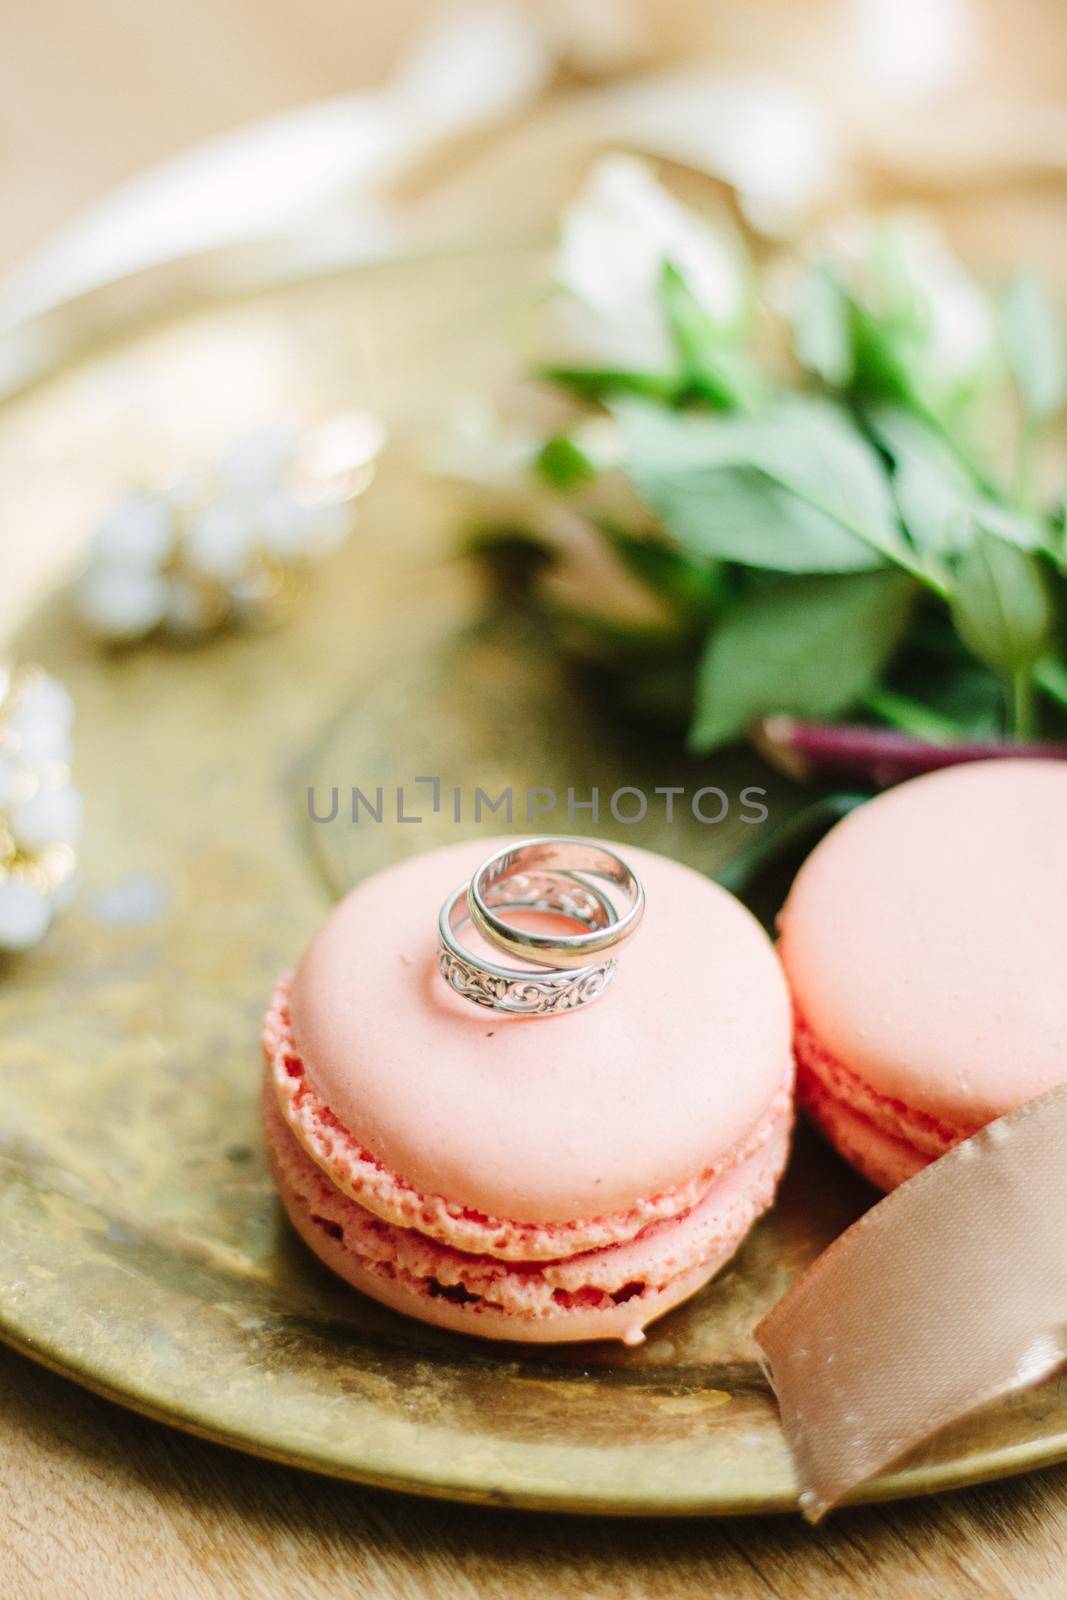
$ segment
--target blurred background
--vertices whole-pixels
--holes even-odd
[[[356,0],[186,0],[180,7],[157,0],[40,0],[32,6],[8,5],[0,64],[0,398],[128,326],[194,304],[380,260],[460,248],[548,241],[559,213],[600,153],[629,149],[661,163],[675,192],[725,204],[759,253],[805,237],[836,211],[872,203],[932,208],[953,244],[979,272],[1002,278],[1025,261],[1061,294],[1067,286],[1067,210],[1061,202],[1067,163],[1067,12],[1053,0],[703,0]]]
[[[32,6],[6,5],[0,76],[0,158],[4,197],[0,231],[3,259],[10,263],[118,184],[200,142],[301,105],[383,84],[421,33],[459,7],[434,0],[347,0],[185,0],[179,7],[159,0],[97,0],[89,7],[68,0],[40,0]],[[688,0],[529,0],[521,9],[533,30],[566,65],[553,86],[679,63],[760,67],[807,79],[824,99],[872,112],[935,95],[957,109],[969,104],[972,124],[984,122],[989,157],[1020,156],[1030,138],[1032,162],[1040,164],[1039,112],[1056,110],[1062,100],[1067,18],[1055,0],[757,0],[745,5]],[[1064,122],[1049,127],[1049,161],[1064,158]],[[964,126],[955,118],[944,139],[963,140]],[[1023,121],[1007,129],[999,118],[1012,107]]]
[[[97,0],[90,8],[62,0],[7,6],[0,70],[1,308],[8,323],[33,310],[25,267],[41,302],[142,265],[147,255],[188,255],[240,240],[283,235],[286,209],[314,232],[320,253],[360,244],[330,207],[364,213],[362,247],[381,246],[399,202],[420,208],[423,235],[536,225],[556,204],[551,177],[566,143],[652,144],[730,179],[746,164],[782,163],[779,185],[763,172],[785,222],[809,205],[826,205],[832,190],[886,186],[967,199],[978,188],[1012,188],[1011,229],[1028,225],[1028,199],[1067,165],[1066,13],[1054,0],[757,0],[745,5],[691,0],[526,0],[526,4],[299,0]],[[151,216],[151,192],[133,194],[59,263],[40,259],[49,242],[140,175],[185,157],[184,184],[171,165],[164,217]],[[453,203],[434,210],[426,202],[436,185]],[[658,100],[652,90],[680,72],[684,78]],[[137,223],[158,235],[153,250]]]

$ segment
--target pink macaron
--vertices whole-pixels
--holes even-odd
[[[742,905],[700,875],[663,857],[625,846],[625,857],[645,883],[647,914],[604,997],[579,1011],[545,1019],[508,1017],[470,1004],[446,986],[436,967],[436,919],[442,901],[502,840],[458,844],[405,862],[364,882],[336,907],[293,975],[278,986],[265,1022],[264,1124],[277,1185],[295,1228],[329,1267],[375,1300],[439,1326],[494,1338],[544,1342],[609,1338],[638,1343],[647,1324],[695,1292],[734,1254],[754,1220],[771,1204],[786,1155],[793,1113],[788,995],[770,941]]]
[[[780,952],[793,998],[799,1102],[840,1152],[878,1187],[889,1190],[997,1117],[1067,1079],[1067,762],[1012,759],[955,767],[913,780],[878,797],[835,826],[803,865],[780,916]]]

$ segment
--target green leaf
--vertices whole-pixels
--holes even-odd
[[[855,371],[850,386],[853,393],[905,405],[916,405],[916,381],[911,370],[914,362],[915,323],[913,318],[899,315],[874,315],[856,301],[850,301],[850,330],[853,346]]]
[[[736,330],[722,328],[715,324],[692,293],[684,277],[671,261],[664,262],[659,288],[660,299],[680,365],[679,392],[691,394],[725,410],[748,410],[761,398],[764,386],[757,372],[737,343]]]
[[[535,462],[536,469],[543,479],[556,489],[566,493],[596,479],[597,474],[596,467],[574,440],[565,435],[555,435],[547,440],[541,448]]]
[[[860,571],[881,565],[888,559],[908,562],[885,472],[876,454],[841,411],[825,403],[797,398],[760,417],[717,417],[675,413],[629,400],[614,407],[620,424],[623,466],[639,494],[659,517],[670,535],[692,552],[760,568],[799,573]]]
[[[543,381],[564,389],[582,400],[595,403],[607,402],[617,396],[630,395],[657,400],[668,406],[674,402],[679,390],[679,382],[676,374],[616,368],[576,367],[559,364],[537,366],[533,375]]]
[[[1049,655],[1041,659],[1037,664],[1034,671],[1035,680],[1044,692],[1060,707],[1067,710],[1067,663],[1057,656]]]
[[[940,558],[958,554],[973,542],[977,521],[1004,540],[1027,550],[1052,549],[1052,533],[1048,522],[988,497],[939,434],[917,417],[900,407],[880,406],[867,413],[868,426],[893,462],[892,485],[903,524],[916,548],[940,564]]]
[[[711,632],[698,673],[695,716],[689,743],[698,751],[709,750],[735,739],[757,718],[777,712],[812,718],[844,713],[876,681],[906,627],[918,586],[901,572],[882,571],[779,581],[741,602]]]
[[[723,335],[691,292],[681,272],[669,260],[664,262],[659,285],[659,294],[673,342],[683,367],[689,370],[699,370],[705,358],[714,347],[722,343]]]
[[[819,262],[812,267],[804,279],[794,320],[794,347],[799,363],[831,387],[842,388],[848,385],[854,375],[849,300],[836,274],[827,262]]]
[[[987,665],[965,652],[946,612],[945,623],[952,631],[952,639],[958,653],[957,657],[932,655],[922,648],[915,649],[916,625],[912,625],[900,656],[893,663],[892,684],[930,708],[933,714],[955,729],[954,737],[958,739],[995,737],[1002,734],[1004,704],[1003,683]]]
[[[942,440],[925,424],[903,408],[884,406],[875,408],[868,416],[869,426],[893,462],[892,486],[903,523],[916,548],[937,556],[959,552],[973,538],[975,505],[978,497],[972,480]]]
[[[663,597],[681,614],[706,621],[717,609],[723,597],[724,571],[720,564],[702,559],[694,559],[659,538],[644,538],[612,525],[601,525],[601,531],[626,569],[653,591]]]
[[[1004,292],[1002,311],[1003,334],[1009,366],[1025,412],[1032,421],[1042,423],[1055,416],[1067,401],[1067,355],[1061,322],[1040,280],[1025,272],[1013,279]]]
[[[1049,525],[1038,517],[994,501],[982,498],[978,502],[975,509],[977,518],[986,529],[1000,539],[1025,551],[1044,550],[1051,553],[1053,549],[1052,531]]]
[[[1032,667],[1047,649],[1055,617],[1046,580],[1036,557],[979,525],[972,545],[959,557],[952,611],[958,633],[972,653],[1008,678]]]
[[[926,705],[883,684],[877,684],[863,696],[863,708],[892,727],[913,737],[933,744],[948,745],[960,736],[959,724]]]

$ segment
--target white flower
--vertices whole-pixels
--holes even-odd
[[[108,513],[98,527],[92,541],[92,556],[94,561],[104,564],[119,564],[152,570],[162,566],[171,552],[175,535],[173,511],[165,496],[143,491],[135,491],[121,499]]]
[[[18,877],[0,878],[0,950],[8,952],[24,951],[40,941],[51,922],[53,907],[46,893],[24,878]]]
[[[997,339],[995,309],[989,296],[952,253],[936,229],[925,218],[908,216],[882,220],[859,217],[837,223],[828,231],[821,257],[858,309],[878,331],[899,366],[921,396],[935,403],[961,398],[981,377],[995,358]]]
[[[226,591],[219,584],[182,573],[171,575],[167,588],[166,603],[162,622],[167,631],[179,639],[192,640],[205,634],[220,623],[227,608]]]
[[[343,502],[325,501],[318,503],[301,501],[285,489],[278,489],[256,506],[256,524],[260,545],[271,557],[282,562],[297,562],[320,559],[341,543],[350,523],[350,508]]]
[[[6,740],[14,749],[21,764],[67,763],[70,759],[74,706],[72,696],[60,681],[43,673],[35,673],[20,676],[17,693],[11,696],[1,719]]]
[[[71,783],[62,783],[56,786],[43,786],[26,800],[10,809],[8,818],[11,835],[18,849],[27,854],[35,853],[53,844],[76,844],[81,834],[83,807],[81,794]]]
[[[191,519],[184,543],[184,555],[194,572],[226,583],[240,577],[246,569],[255,544],[256,533],[251,507],[233,500],[219,499],[209,503]]]
[[[822,209],[840,186],[841,138],[828,97],[777,71],[706,64],[681,65],[630,82],[613,94],[610,119],[612,135],[630,149],[681,165],[731,186],[746,222],[759,232],[784,239],[794,235],[801,224]]]
[[[932,377],[953,387],[968,385],[988,364],[996,344],[996,316],[990,299],[933,229],[916,227],[901,236],[900,263],[917,299],[924,303],[925,360]]]
[[[55,912],[69,899],[76,863],[74,851],[82,826],[82,798],[68,776],[74,703],[64,686],[37,669],[23,668],[0,676],[0,950],[13,951],[28,949],[44,935]]]
[[[84,577],[79,591],[78,604],[81,616],[94,632],[109,640],[126,641],[142,638],[159,624],[166,611],[168,586],[166,578],[160,572],[110,563],[91,567]]]
[[[665,264],[670,263],[681,275],[694,299],[714,325],[727,329],[739,325],[745,309],[745,277],[738,246],[725,228],[716,228],[680,204],[657,180],[648,166],[632,157],[614,156],[603,160],[594,170],[579,198],[563,216],[553,276],[560,292],[550,303],[548,337],[554,349],[551,358],[575,364],[662,371],[673,361],[670,332],[660,293]]]
[[[112,641],[134,641],[160,628],[185,638],[206,635],[229,620],[259,621],[292,586],[284,582],[289,573],[324,559],[345,538],[353,522],[352,503],[369,485],[386,436],[382,423],[368,411],[337,416],[303,433],[284,426],[262,429],[235,442],[212,467],[186,472],[163,491],[129,494],[111,511],[94,536],[78,595],[78,610],[93,632]]]

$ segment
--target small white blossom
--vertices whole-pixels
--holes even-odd
[[[989,297],[932,229],[914,229],[902,242],[900,264],[909,279],[916,298],[925,303],[925,360],[933,378],[952,387],[968,385],[987,368],[996,344],[996,322],[994,309]]]
[[[17,695],[13,695],[7,685],[0,693],[0,704],[4,704],[3,725],[6,744],[23,764],[65,763],[70,761],[74,706],[72,696],[60,681],[43,673],[32,673],[21,676]]]
[[[255,509],[256,528],[264,549],[280,561],[299,561],[314,553],[316,544],[317,518],[315,507],[301,502],[283,488],[279,488],[259,502]]]
[[[726,329],[738,326],[744,314],[746,297],[745,273],[737,242],[725,227],[716,227],[683,206],[658,182],[649,166],[631,157],[611,156],[596,166],[580,196],[563,216],[553,275],[559,290],[548,306],[546,358],[572,364],[661,371],[672,365],[670,331],[660,292],[665,267],[669,262],[683,278],[691,295],[714,325]]]
[[[273,610],[297,573],[328,556],[345,538],[353,522],[353,502],[368,487],[385,440],[384,426],[368,413],[350,413],[301,434],[287,426],[262,429],[233,444],[211,468],[191,471],[162,491],[141,490],[123,498],[106,517],[90,543],[88,564],[79,589],[79,612],[95,634],[115,642],[133,642],[161,629],[188,639],[207,634],[228,621],[258,621]]]
[[[225,499],[219,499],[209,503],[191,518],[184,544],[184,556],[194,572],[226,583],[237,579],[245,570],[255,546],[256,534],[252,511],[248,505]]]
[[[733,189],[741,215],[758,232],[785,240],[830,201],[841,186],[841,137],[826,96],[814,93],[792,77],[775,71],[696,64],[678,66],[629,83],[614,96],[614,135],[629,148],[710,176]]]
[[[82,797],[71,781],[69,771],[74,704],[63,685],[36,669],[25,668],[0,674],[0,951],[26,950],[44,935],[56,911],[69,901],[76,864],[74,849],[82,827]]]
[[[830,227],[816,259],[837,279],[847,296],[872,324],[919,395],[935,404],[960,398],[979,381],[996,358],[997,332],[995,309],[990,297],[949,249],[940,234],[925,218],[912,216],[881,220],[861,217],[848,218]],[[853,363],[856,355],[846,347],[843,359]],[[799,342],[801,358],[805,358],[804,341]]]
[[[0,878],[0,951],[16,952],[28,949],[40,941],[49,927],[54,909],[48,896],[26,878]]]
[[[95,562],[156,570],[163,565],[173,549],[175,532],[173,511],[165,496],[136,490],[122,499],[111,509],[96,530],[92,543],[92,555]]]
[[[9,821],[11,835],[18,849],[27,854],[35,853],[53,844],[77,844],[81,831],[83,806],[80,792],[71,783],[62,783],[57,786],[40,788],[26,800],[10,808]]]
[[[107,563],[90,567],[83,579],[79,595],[79,608],[82,616],[95,633],[117,641],[135,640],[145,636],[157,627],[166,613],[168,584],[162,573],[118,564]]]
[[[162,621],[167,632],[182,640],[193,640],[207,633],[221,622],[223,607],[219,586],[182,573],[171,576],[167,590],[165,610]]]

